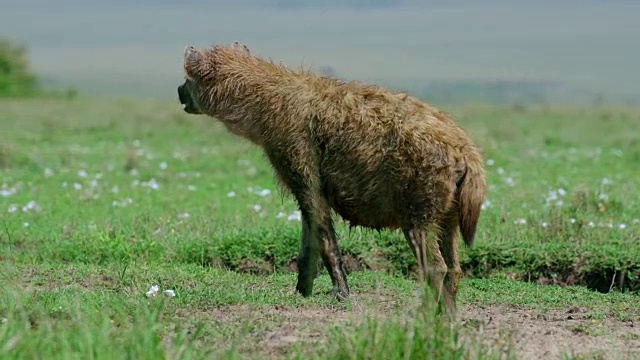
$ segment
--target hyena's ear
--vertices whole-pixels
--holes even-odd
[[[203,69],[203,57],[202,53],[192,46],[186,46],[184,53],[184,68],[187,75],[191,77],[199,77],[199,76]]]
[[[250,52],[249,48],[244,44],[241,43],[235,40],[231,46],[235,51],[238,51],[243,53],[247,55],[251,55]]]

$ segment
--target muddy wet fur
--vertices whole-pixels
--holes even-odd
[[[236,42],[230,45],[215,45],[210,49],[198,50],[190,46],[186,48],[184,60],[185,82],[178,87],[179,99],[187,113],[208,115],[217,119],[231,132],[261,147],[275,170],[279,181],[296,199],[302,215],[302,231],[298,264],[298,278],[296,290],[304,296],[311,295],[319,256],[327,269],[333,284],[332,293],[339,298],[348,298],[349,290],[331,214],[332,209],[351,225],[375,229],[401,229],[435,295],[436,302],[455,313],[456,294],[461,271],[458,258],[458,228],[467,246],[472,244],[486,188],[482,156],[467,134],[445,113],[407,94],[387,91],[381,87],[343,81],[318,75],[306,70],[294,70],[252,55],[245,45]]]

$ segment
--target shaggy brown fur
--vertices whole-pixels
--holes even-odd
[[[333,293],[339,297],[348,297],[349,291],[331,216],[332,209],[353,226],[362,226],[374,229],[401,229],[435,292],[437,303],[442,295],[445,309],[455,311],[457,286],[461,271],[458,258],[458,226],[467,245],[472,245],[486,188],[481,154],[468,136],[445,113],[406,94],[390,92],[380,87],[322,77],[305,70],[295,71],[251,55],[246,46],[235,42],[232,46],[215,45],[212,49],[198,50],[189,46],[185,52],[184,67],[187,79],[177,90],[185,111],[192,114],[205,114],[218,119],[233,133],[249,140],[263,149],[282,183],[295,196],[302,214],[302,232],[298,266],[299,271],[296,289],[304,296],[310,296],[317,269],[316,262],[320,254],[333,282]]]

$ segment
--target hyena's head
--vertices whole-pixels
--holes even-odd
[[[185,82],[178,87],[178,94],[179,100],[183,107],[184,111],[190,114],[203,114],[204,110],[203,106],[204,84],[205,77],[209,76],[215,72],[215,65],[208,55],[192,46],[189,46],[185,49],[184,58]],[[251,55],[247,46],[236,41],[229,46],[234,50],[242,53],[246,55]]]

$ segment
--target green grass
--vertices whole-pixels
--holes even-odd
[[[445,358],[499,357],[499,350],[479,343],[460,345],[464,330],[416,310],[418,288],[412,276],[416,263],[399,232],[374,232],[338,225],[341,247],[349,259],[349,282],[366,317],[352,315],[352,304],[338,302],[323,293],[331,288],[325,271],[316,282],[314,295],[306,300],[294,294],[295,274],[290,269],[297,253],[300,226],[291,197],[278,189],[271,169],[257,147],[230,135],[212,119],[184,115],[178,103],[138,102],[77,99],[73,101],[35,100],[0,100],[0,318],[0,358],[238,358],[291,357],[344,358],[401,357],[418,358],[427,351]],[[475,106],[451,111],[484,150],[490,188],[473,249],[462,249],[463,266],[467,273],[458,297],[462,306],[503,306],[544,311],[574,307],[586,308],[590,317],[639,320],[640,257],[640,181],[636,174],[640,161],[640,111],[600,109],[488,108]],[[153,284],[177,292],[174,298],[144,296]]]

